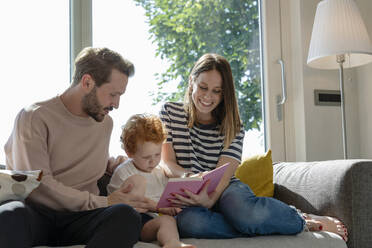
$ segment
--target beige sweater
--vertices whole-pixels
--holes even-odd
[[[107,206],[107,197],[98,196],[99,192],[96,181],[103,176],[107,166],[109,142],[113,124],[111,117],[106,116],[103,122],[97,122],[91,118],[87,118],[76,116],[69,112],[58,96],[49,100],[37,103],[20,111],[16,118],[13,131],[5,146],[7,168],[17,170],[33,170],[42,169],[43,175],[40,186],[30,194],[29,198],[34,201],[58,210],[67,210],[76,211],[93,209]]]

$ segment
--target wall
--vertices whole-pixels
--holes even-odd
[[[339,90],[339,79],[338,70],[322,70],[310,68],[306,62],[316,8],[319,0],[282,0],[284,11],[288,13],[283,15],[283,29],[285,40],[283,49],[290,64],[287,77],[288,87],[288,96],[291,100],[286,107],[286,127],[287,143],[287,157],[287,161],[308,161],[338,159],[343,159],[341,116],[341,108],[336,106],[314,106],[314,89],[320,89]],[[371,65],[353,69],[346,69],[344,86],[345,92],[345,103],[348,151],[349,158],[371,157],[372,151],[372,131],[368,130],[369,125],[372,121],[368,109],[372,102],[371,97],[368,97],[368,93],[372,93],[371,88]],[[356,0],[371,35],[372,16],[366,14],[371,13],[372,4],[371,0]]]
[[[369,64],[356,69],[357,78],[358,82],[359,118],[359,122],[360,148],[360,158],[372,159],[372,116],[371,112],[372,104],[372,64]],[[357,0],[357,3],[360,10],[365,23],[369,34],[372,40],[372,1],[368,0]]]

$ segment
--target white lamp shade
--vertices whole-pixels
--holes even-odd
[[[358,66],[372,62],[372,45],[358,8],[353,0],[324,0],[318,3],[313,27],[309,51],[307,63],[312,67],[322,69],[339,69],[336,56],[339,55],[345,55],[345,61],[343,65],[346,68]]]

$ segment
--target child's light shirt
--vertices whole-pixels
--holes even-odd
[[[113,174],[109,184],[107,188],[108,193],[110,194],[121,186],[126,179],[133,175],[142,175],[146,180],[146,191],[145,196],[157,202],[158,202],[166,184],[167,184],[168,179],[164,173],[163,169],[158,166],[153,169],[152,172],[144,172],[137,169],[133,163],[132,159],[128,159],[117,167]]]

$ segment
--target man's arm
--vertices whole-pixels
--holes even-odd
[[[49,163],[50,159],[48,149],[48,129],[40,118],[32,111],[28,111],[22,110],[16,117],[14,128],[12,133],[8,141],[5,146],[6,160],[7,166],[15,170],[35,170],[39,169],[43,171],[43,177],[40,186],[30,194],[29,199],[55,209],[84,210],[107,206],[107,201],[106,197],[98,196],[92,194],[87,191],[83,192],[66,186],[55,179]]]
[[[102,196],[98,196],[87,191],[81,191],[66,185],[55,178],[55,174],[50,165],[51,158],[50,137],[50,130],[47,125],[40,116],[39,112],[33,110],[23,110],[17,115],[13,131],[5,147],[7,165],[10,169],[19,170],[35,170],[39,169],[43,171],[43,177],[40,186],[30,194],[29,199],[55,209],[64,209],[76,211],[83,210],[93,209],[107,206],[107,198]],[[61,173],[70,173],[67,175],[76,176],[80,171],[75,168],[68,168]],[[105,165],[102,165],[102,175],[105,169]],[[69,155],[66,151],[66,160]]]
[[[39,169],[43,171],[43,177],[40,186],[30,194],[29,199],[47,206],[54,209],[77,211],[93,209],[108,206],[108,197],[103,196],[99,196],[93,193],[97,189],[97,181],[105,172],[108,158],[107,154],[101,154],[107,158],[101,158],[102,166],[94,166],[90,164],[79,166],[79,160],[76,166],[67,166],[57,170],[51,167],[51,156],[57,156],[52,151],[50,139],[50,130],[48,126],[38,114],[33,111],[28,111],[22,110],[18,115],[16,119],[14,129],[5,147],[7,161],[7,165],[10,169],[21,170],[32,170]],[[125,203],[134,207],[144,207],[147,203],[146,199],[133,197],[128,193],[130,189],[127,189],[120,192],[113,192],[116,200],[115,203]],[[57,179],[63,174],[63,178],[75,177],[79,178],[73,182],[81,183],[92,186],[89,190],[77,190],[81,185],[69,182],[71,184],[77,186],[69,186]],[[62,154],[66,158],[60,163],[62,164],[72,156],[68,151],[65,156],[63,151]],[[81,176],[84,182],[79,182]],[[64,148],[69,149],[73,144]],[[72,147],[72,149],[78,149],[78,147]],[[86,157],[83,154],[81,158]],[[87,175],[85,171],[90,174]]]

